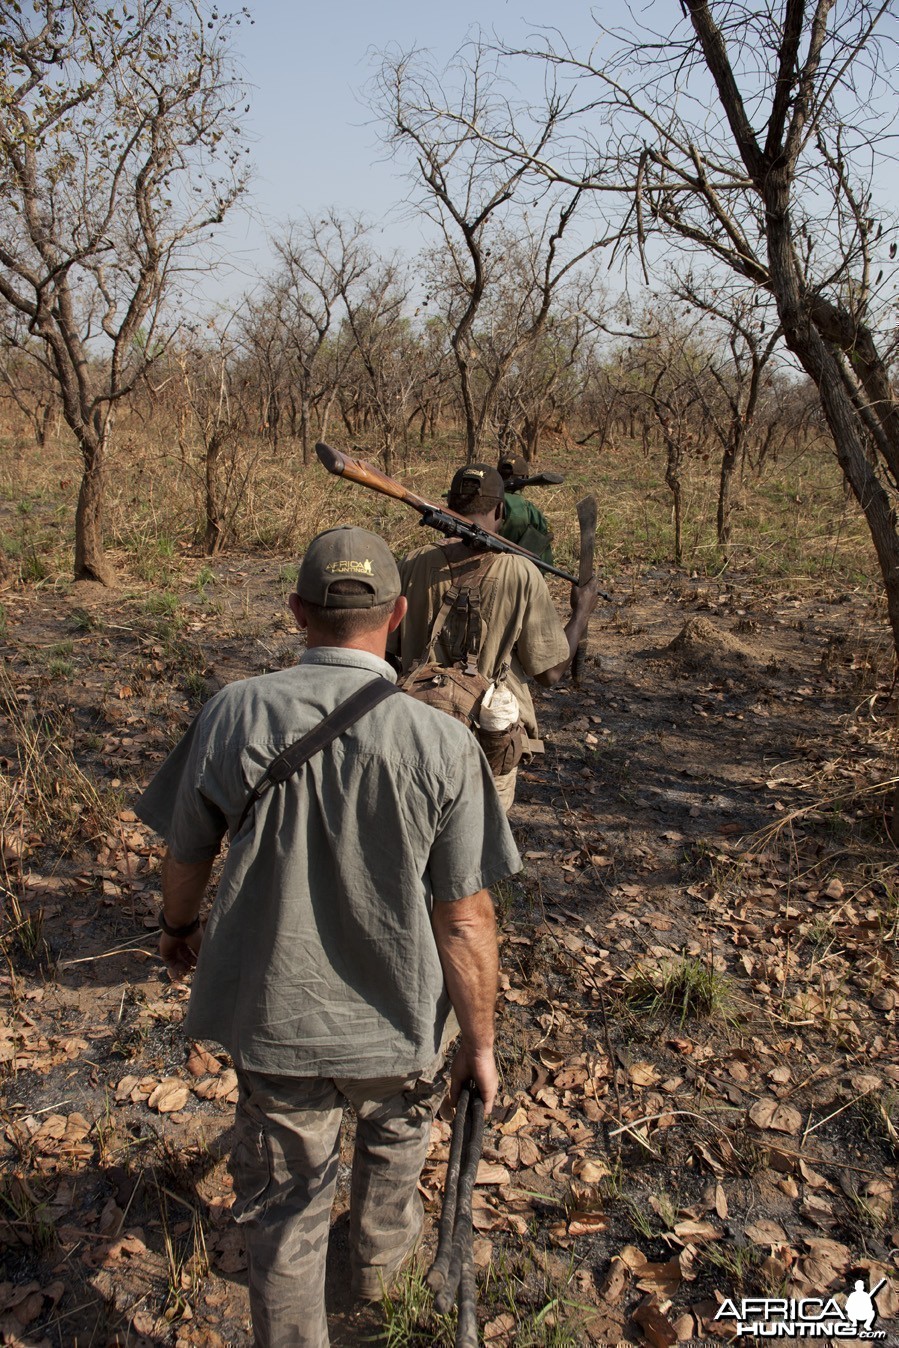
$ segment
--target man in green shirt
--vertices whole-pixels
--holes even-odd
[[[417,1188],[434,1114],[444,1092],[443,1048],[457,1021],[461,1034],[451,1073],[453,1099],[464,1081],[474,1079],[489,1111],[497,1088],[492,1035],[498,952],[489,886],[521,866],[481,750],[464,726],[400,693],[386,697],[290,777],[263,793],[244,819],[246,800],[272,760],[368,682],[395,679],[384,657],[387,636],[406,615],[396,565],[384,541],[361,529],[335,529],[314,538],[303,560],[290,607],[308,640],[299,666],[225,687],[205,706],[137,804],[140,816],[165,837],[160,953],[176,978],[197,963],[185,1030],[223,1045],[233,1057],[240,1088],[232,1163],[236,1218],[245,1228],[256,1348],[326,1348],[324,1273],[343,1107],[350,1101],[358,1117],[350,1202],[353,1281],[359,1295],[377,1298],[416,1244],[424,1214]],[[198,919],[211,868],[226,833],[231,839],[217,895],[205,929]]]
[[[499,529],[501,536],[525,548],[546,563],[553,564],[552,542],[553,532],[546,518],[533,502],[523,496],[521,485],[529,477],[529,465],[522,457],[508,456],[500,459],[497,468],[504,485],[505,517]]]

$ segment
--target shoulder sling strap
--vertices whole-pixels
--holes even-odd
[[[390,695],[400,691],[395,684],[382,677],[376,677],[353,694],[325,717],[305,735],[275,757],[249,795],[233,835],[240,831],[251,809],[272,785],[285,782],[305,763],[348,729],[367,712]]]
[[[444,594],[430,630],[428,644],[416,667],[436,661],[436,646],[449,616],[455,610],[459,610],[465,631],[463,660],[466,673],[477,673],[477,664],[482,638],[480,611],[480,586],[495,558],[493,553],[463,555],[461,559],[453,559],[445,548],[451,584]]]

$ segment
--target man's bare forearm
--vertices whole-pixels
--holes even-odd
[[[164,916],[169,926],[176,928],[188,925],[199,913],[208,884],[214,859],[193,863],[185,863],[176,860],[167,853],[162,862],[162,892]]]
[[[482,890],[475,894],[454,902],[435,902],[432,915],[433,930],[447,988],[461,1030],[461,1042],[453,1072],[453,1099],[465,1077],[473,1077],[484,1100],[487,1113],[492,1106],[497,1084],[495,1063],[493,1055],[495,1006],[498,983],[498,953],[493,905],[488,890]]]

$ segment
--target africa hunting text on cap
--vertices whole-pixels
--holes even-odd
[[[459,469],[453,477],[448,494],[448,504],[451,509],[467,514],[487,513],[505,501],[505,491],[503,481],[495,468],[485,464],[472,464]]]
[[[399,573],[394,557],[385,541],[369,531],[353,526],[342,526],[319,533],[311,542],[300,565],[296,592],[302,600],[325,608],[338,609],[367,608],[395,601],[401,592]],[[332,591],[331,587],[338,581],[356,580],[366,587],[365,592],[348,594]]]

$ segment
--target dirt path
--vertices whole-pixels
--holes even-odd
[[[814,1296],[895,1274],[899,982],[894,851],[884,843],[881,796],[850,795],[892,775],[887,695],[860,681],[875,628],[873,613],[857,594],[780,595],[740,580],[700,581],[662,570],[612,581],[623,602],[596,618],[584,685],[540,695],[537,709],[550,751],[523,771],[513,822],[527,870],[497,893],[503,924],[502,1102],[487,1150],[477,1206],[485,1330],[497,1344],[713,1341],[728,1329],[714,1317],[722,1299],[767,1290]],[[1,756],[4,760],[5,1008],[0,1027],[4,1261],[0,1323],[6,1342],[62,1344],[247,1344],[242,1242],[229,1222],[225,1161],[235,1081],[224,1058],[183,1044],[184,991],[163,980],[154,951],[158,847],[131,815],[130,802],[202,699],[223,682],[293,661],[297,649],[268,563],[233,558],[204,587],[122,600],[84,586],[59,599],[34,591],[7,591]],[[362,1343],[379,1321],[346,1305],[341,1220],[328,1281],[335,1343]],[[396,1343],[452,1342],[434,1318],[415,1321],[413,1287],[392,1317]],[[425,1183],[436,1214],[448,1128],[437,1127]],[[899,1311],[890,1283],[877,1300],[882,1318]]]

